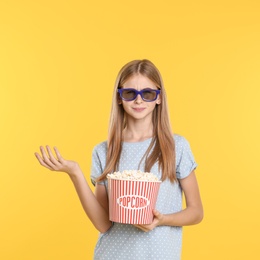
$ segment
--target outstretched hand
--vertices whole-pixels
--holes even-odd
[[[162,214],[158,211],[154,209],[153,211],[154,217],[153,222],[150,224],[143,224],[133,225],[140,229],[146,232],[153,230],[154,228],[160,225],[162,225],[163,217],[164,215]]]
[[[41,165],[47,168],[52,171],[58,171],[68,173],[69,175],[73,175],[73,174],[79,167],[78,163],[74,161],[69,160],[65,160],[61,155],[57,148],[55,146],[54,148],[54,152],[55,150],[56,158],[53,154],[49,146],[46,146],[47,153],[42,145],[41,147],[40,145],[41,156],[40,154],[36,152],[35,155]]]

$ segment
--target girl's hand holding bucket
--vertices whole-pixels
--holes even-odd
[[[153,222],[150,224],[139,224],[133,225],[136,227],[144,231],[144,232],[148,232],[152,230],[156,227],[162,225],[163,221],[163,216],[165,216],[158,211],[159,210],[154,209],[153,211],[154,217]]]

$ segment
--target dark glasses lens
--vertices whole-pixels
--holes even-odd
[[[160,92],[160,90],[148,89],[144,89],[140,91],[139,91],[135,89],[118,89],[118,91],[120,95],[121,98],[126,101],[131,101],[137,98],[137,95],[140,94],[143,100],[147,102],[150,102],[156,100],[157,97]]]

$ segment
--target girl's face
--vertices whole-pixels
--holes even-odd
[[[145,119],[152,120],[152,113],[156,105],[156,104],[160,104],[161,100],[160,99],[160,95],[158,95],[156,99],[154,101],[148,102],[143,100],[140,94],[138,94],[136,98],[134,100],[130,101],[126,101],[122,99],[121,98],[119,102],[123,107],[125,112],[128,118],[130,118],[138,120]],[[148,78],[142,75],[138,74],[137,74],[128,79],[123,85],[122,88],[124,89],[128,88],[133,89],[140,91],[146,89],[158,90],[158,89],[154,83]]]

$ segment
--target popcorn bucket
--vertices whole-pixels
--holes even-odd
[[[152,181],[130,180],[126,180],[114,179],[108,178],[108,187],[109,209],[109,219],[114,222],[129,224],[148,224],[152,223],[153,219],[153,215],[152,211],[155,207],[156,202],[159,189],[161,181]]]

